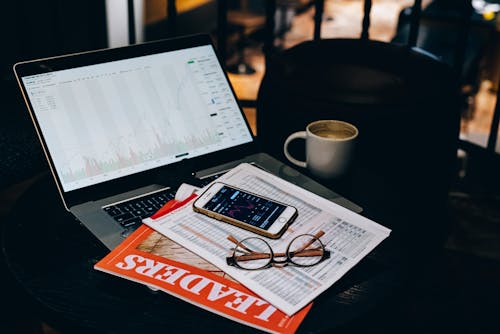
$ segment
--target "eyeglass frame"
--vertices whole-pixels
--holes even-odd
[[[279,253],[275,254],[272,248],[267,241],[259,237],[249,237],[245,238],[240,241],[231,235],[226,238],[237,245],[234,248],[231,256],[226,257],[226,263],[230,266],[245,270],[251,270],[249,271],[267,269],[276,265],[274,264],[283,265],[279,267],[284,267],[290,264],[304,268],[311,267],[320,263],[329,258],[330,258],[330,251],[326,250],[325,246],[319,238],[326,233],[320,229],[315,235],[306,233],[297,236],[291,240],[286,249],[285,253]],[[266,244],[270,251],[270,253],[263,253],[271,255],[270,256],[269,262],[264,266],[256,268],[246,268],[239,265],[235,257],[236,249],[244,241],[248,239],[257,239],[262,241]],[[304,236],[308,236],[312,237],[313,242],[317,240],[321,246],[322,252],[321,258],[318,262],[311,264],[298,264],[291,259],[290,252],[290,247],[295,240]],[[287,257],[283,260],[275,260],[275,257]],[[247,250],[251,253],[258,253],[249,249]],[[312,242],[301,250],[305,250]],[[244,249],[247,247],[241,247]]]

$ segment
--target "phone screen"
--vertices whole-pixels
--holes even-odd
[[[267,230],[281,214],[286,208],[286,206],[245,192],[243,191],[226,186],[224,186],[202,207],[208,210],[233,218],[261,229]]]

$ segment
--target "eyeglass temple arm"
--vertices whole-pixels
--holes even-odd
[[[300,248],[295,251],[295,253],[297,253],[301,252],[311,245],[311,244],[315,242],[314,238],[313,240],[312,238],[310,241],[306,243]],[[319,230],[314,236],[318,239],[326,233],[322,230]]]
[[[234,236],[230,235],[227,238],[228,240],[232,242],[236,245],[240,244],[239,245],[239,246],[250,253],[257,253],[239,242]]]
[[[238,260],[239,261],[247,261],[261,259],[266,259],[270,257],[270,253],[262,253],[252,252],[254,253],[235,256]],[[301,257],[307,257],[318,256],[322,255],[325,251],[318,249],[308,249],[300,252],[294,252],[294,256]],[[274,256],[277,257],[283,257],[287,255],[284,253],[275,253]]]
[[[236,256],[233,257],[239,261],[246,261],[264,259],[268,259],[272,256],[271,255],[270,253],[250,253],[252,254],[247,254]]]

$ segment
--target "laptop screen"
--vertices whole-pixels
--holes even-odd
[[[148,170],[168,164],[247,143],[253,140],[226,76],[211,44],[183,49],[145,55],[124,59],[24,76],[21,79],[59,178],[63,190],[67,192]]]

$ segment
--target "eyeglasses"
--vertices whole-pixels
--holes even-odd
[[[226,258],[227,264],[241,269],[252,270],[266,269],[272,266],[283,267],[290,264],[300,267],[309,267],[317,264],[330,257],[330,252],[326,250],[323,244],[319,238],[326,233],[323,231],[318,231],[315,235],[309,234],[303,234],[296,237],[290,242],[286,249],[286,253],[274,253],[270,245],[264,239],[257,237],[251,237],[238,241],[234,236],[228,236],[227,239],[234,243],[236,246],[230,249],[233,251],[231,256]],[[281,261],[275,258],[283,258]]]

